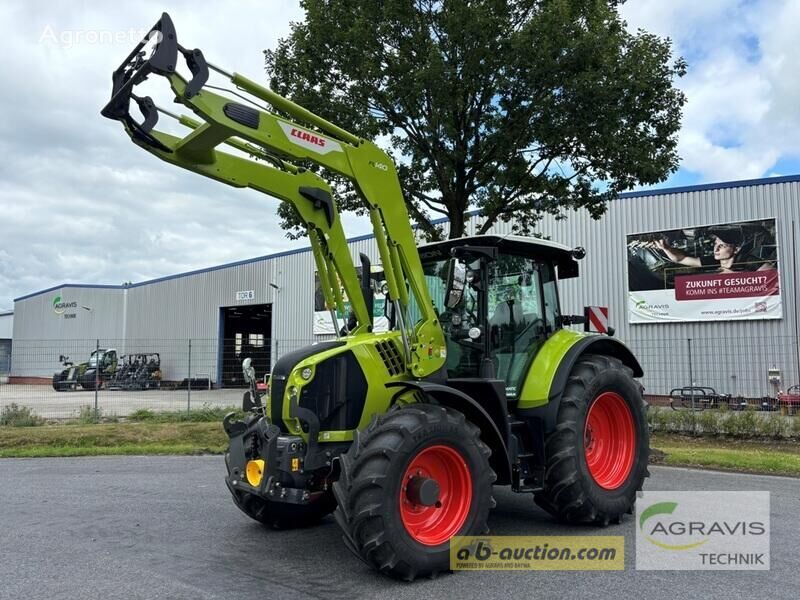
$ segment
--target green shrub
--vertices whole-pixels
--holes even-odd
[[[161,423],[180,422],[209,422],[222,421],[225,415],[231,412],[235,412],[238,418],[243,417],[243,411],[234,407],[213,407],[207,404],[204,404],[199,408],[188,411],[157,412],[147,409],[140,409],[133,412],[128,416],[128,420],[132,421]]]
[[[30,408],[24,406],[20,406],[15,403],[12,403],[2,408],[0,412],[0,426],[23,427],[44,425],[44,419],[35,414]]]
[[[796,415],[792,421],[791,432],[794,437],[800,437],[800,415]]]
[[[130,414],[128,417],[128,420],[135,421],[152,421],[157,419],[157,415],[152,411],[148,409],[138,409]]]
[[[755,437],[758,433],[758,422],[760,418],[753,408],[747,408],[746,410],[729,414],[722,424],[722,432],[728,436],[737,437]]]
[[[773,438],[784,438],[788,433],[790,428],[790,424],[785,418],[778,414],[772,413],[762,418],[758,419],[756,431],[758,435]]]
[[[707,435],[712,435],[717,436],[720,432],[720,424],[721,416],[717,410],[707,410],[697,414],[696,421],[698,428],[698,432]]]
[[[697,432],[696,431],[697,414],[693,411],[689,410],[683,410],[674,412],[676,416],[673,430],[678,432],[691,433]]]
[[[102,416],[102,410],[99,406],[96,411],[92,405],[84,405],[79,408],[76,422],[80,424],[90,424],[99,423]]]

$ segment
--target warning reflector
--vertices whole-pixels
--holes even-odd
[[[585,309],[585,330],[587,331],[605,334],[608,334],[608,318],[609,312],[608,307],[600,306],[587,306]]]

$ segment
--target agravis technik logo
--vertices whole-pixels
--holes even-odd
[[[637,504],[636,555],[637,569],[654,570],[674,569],[691,570],[769,570],[769,492],[644,492]]]

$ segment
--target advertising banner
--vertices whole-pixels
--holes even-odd
[[[315,288],[313,323],[313,335],[332,335],[342,330],[350,313],[350,301],[341,285],[340,287],[344,302],[345,311],[344,315],[337,311],[337,327],[335,331],[331,313],[325,306],[321,285],[318,273],[315,269],[314,275],[315,279]],[[383,268],[379,265],[372,265],[370,277],[372,284],[374,303],[374,332],[383,332],[388,330],[388,319],[384,316],[385,310],[385,296],[381,290],[381,284],[384,279]],[[356,267],[358,275],[361,278],[361,267]]]
[[[673,230],[627,235],[628,285],[628,311],[630,323],[649,323],[775,319],[782,317],[782,311],[775,218],[704,226],[696,226]]]

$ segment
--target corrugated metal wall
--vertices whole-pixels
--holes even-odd
[[[46,292],[15,302],[11,375],[50,377],[59,366],[59,355],[68,354],[76,363],[85,361],[96,346],[96,339],[113,341],[104,345],[108,347],[124,337],[124,295],[120,289],[66,287]],[[76,302],[76,307],[67,309],[62,315],[54,312],[53,301],[59,295],[64,303]],[[71,319],[66,315],[75,315]]]
[[[607,215],[595,222],[585,212],[571,213],[565,221],[545,216],[537,231],[558,243],[587,248],[580,279],[564,281],[561,290],[563,312],[580,314],[586,304],[609,306],[618,337],[627,342],[641,358],[647,374],[644,381],[649,390],[660,393],[693,381],[732,394],[765,395],[775,392],[766,380],[767,368],[780,368],[786,386],[799,382],[795,329],[797,301],[794,295],[792,229],[800,224],[800,182],[784,182],[623,198],[609,205]],[[273,359],[285,350],[313,341],[312,328],[314,265],[310,251],[303,251],[141,284],[117,290],[67,288],[64,295],[96,308],[92,314],[82,314],[71,324],[57,318],[52,309],[53,292],[15,302],[14,371],[30,375],[23,360],[17,360],[17,340],[118,338],[121,352],[150,351],[161,341],[169,340],[171,351],[164,347],[165,378],[176,379],[186,376],[184,340],[193,339],[193,373],[209,373],[216,378],[220,306],[272,303],[273,319]],[[773,217],[777,219],[784,319],[769,321],[649,324],[628,325],[626,234]],[[351,254],[358,265],[358,252],[365,252],[375,264],[380,260],[372,238],[350,242]],[[255,290],[254,301],[236,302],[236,291]],[[499,223],[492,233],[510,233],[511,224]],[[471,218],[467,232],[473,234],[480,217]],[[692,361],[688,358],[690,338]]]
[[[0,339],[12,339],[13,331],[13,313],[0,313]]]
[[[795,334],[798,307],[794,277],[796,256],[792,247],[792,227],[800,243],[800,182],[786,182],[773,184],[625,198],[610,204],[606,215],[596,222],[584,214],[570,214],[567,220],[547,216],[537,230],[555,241],[568,245],[586,247],[587,257],[581,262],[581,278],[566,281],[560,286],[564,313],[582,314],[583,305],[610,306],[610,323],[616,327],[616,335],[630,345],[645,364],[645,386],[658,392],[689,384],[689,344],[692,348],[692,380],[699,385],[709,385],[725,393],[759,396],[773,394],[774,388],[767,382],[767,370],[773,366],[781,370],[784,388],[800,381],[797,365],[797,341]],[[627,324],[627,234],[775,217],[777,222],[783,318],[779,320],[758,320],[730,322]],[[511,231],[511,224],[501,224],[494,231],[503,233]]]

